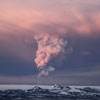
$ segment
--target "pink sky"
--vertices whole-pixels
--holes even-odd
[[[41,34],[45,33],[50,34],[56,34],[65,35],[71,30],[75,31],[75,33],[84,35],[88,35],[92,34],[93,31],[100,31],[100,4],[99,0],[96,0],[94,3],[94,0],[83,1],[79,0],[73,0],[73,2],[72,2],[69,0],[53,0],[49,1],[45,0],[41,1],[42,0],[33,1],[35,0],[30,0],[30,2],[25,1],[27,0],[22,1],[16,0],[17,1],[7,0],[6,2],[0,0],[0,8],[1,6],[0,13],[0,37],[5,37],[5,33],[7,35],[14,34],[18,35],[19,34],[20,36],[24,34],[23,32],[21,33],[16,32],[16,30],[22,30],[33,31],[33,33],[27,32],[28,36],[30,34]]]

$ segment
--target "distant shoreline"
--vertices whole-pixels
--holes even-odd
[[[53,84],[41,84],[29,83],[0,83],[0,85],[55,85]],[[84,85],[78,85],[74,84],[76,85],[71,84],[67,85],[69,84],[58,84],[61,85],[74,86],[100,86],[100,85],[88,85],[90,84]]]

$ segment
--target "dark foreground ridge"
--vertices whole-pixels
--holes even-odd
[[[47,88],[49,89],[38,87],[40,86],[35,86],[34,88],[27,90],[18,90],[20,89],[13,90],[15,89],[9,90],[0,90],[0,100],[100,100],[100,90],[96,88],[97,89],[88,87],[82,88],[74,88],[66,86],[57,85],[53,85],[55,86],[52,86],[52,88]]]

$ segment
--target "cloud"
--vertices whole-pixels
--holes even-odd
[[[18,2],[16,1],[8,3],[4,2],[0,4],[2,7],[0,15],[0,35],[4,35],[2,32],[5,32],[5,35],[9,34],[15,34],[20,35],[25,33],[27,32],[23,32],[21,33],[15,32],[15,31],[20,29],[29,31],[26,33],[28,34],[42,34],[47,33],[59,35],[64,36],[66,36],[70,30],[74,31],[74,34],[85,35],[89,35],[93,34],[93,31],[99,31],[98,34],[100,31],[100,23],[99,19],[100,15],[100,6],[98,2],[99,1],[89,1],[91,0],[85,1],[76,0],[72,2],[68,1],[70,0],[64,1],[65,0],[61,1],[60,0],[54,1],[50,1],[48,2],[44,0],[44,1],[41,2],[40,0],[38,2],[34,3],[34,1],[27,2],[26,0],[23,4],[24,5],[19,5],[19,0]],[[30,31],[34,31],[33,33],[29,33]],[[7,9],[6,9],[4,4],[6,4]],[[19,7],[17,7],[13,5],[17,5]],[[34,6],[32,5],[30,4],[34,4]],[[85,5],[85,7],[83,6],[81,5]],[[20,2],[21,4],[23,3],[21,2]],[[56,3],[56,7],[55,5]],[[52,8],[51,6],[52,4]],[[32,6],[29,6],[30,5]]]

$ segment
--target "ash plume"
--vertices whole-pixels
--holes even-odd
[[[47,67],[48,65],[48,63],[52,58],[57,56],[58,54],[63,53],[65,52],[65,48],[67,44],[67,41],[62,38],[55,36],[51,36],[48,34],[44,34],[46,35],[38,35],[33,38],[36,40],[36,41],[38,45],[38,50],[37,48],[35,62],[37,66],[37,67],[40,71],[39,75],[37,76],[41,77],[42,75],[47,76],[49,73],[50,72],[55,70],[55,68],[51,67]]]
[[[41,72],[38,74],[39,79],[41,76],[46,76],[50,73],[48,72],[55,71],[55,68],[53,67],[47,67],[49,68],[45,68],[39,71]]]

